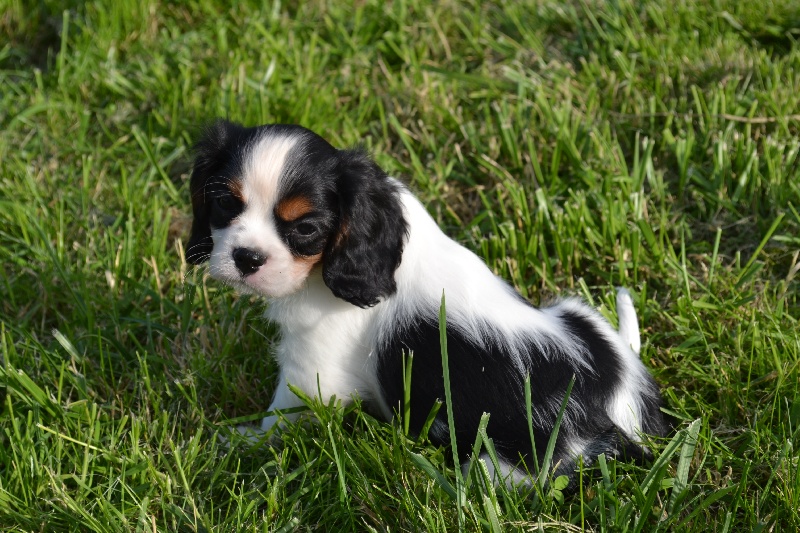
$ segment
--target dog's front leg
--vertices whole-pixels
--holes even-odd
[[[285,410],[300,407],[304,405],[302,401],[289,389],[285,375],[283,371],[280,371],[279,379],[274,398],[269,407],[270,412]],[[282,420],[293,422],[299,417],[300,413],[282,413],[281,415],[275,414],[263,418],[261,425],[261,432],[268,432],[274,425]]]
[[[275,413],[262,419],[261,427],[257,427],[249,425],[241,425],[236,427],[237,432],[244,436],[254,444],[258,442],[277,425],[280,427],[280,421],[287,421],[293,422],[298,418],[300,413]],[[289,389],[283,371],[281,371],[274,398],[269,408],[270,412],[286,410],[302,406],[303,404],[299,398]]]

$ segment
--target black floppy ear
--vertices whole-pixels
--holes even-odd
[[[344,150],[339,152],[339,162],[337,168],[337,190],[339,205],[339,230],[332,237],[326,248],[323,258],[323,279],[334,295],[362,308],[376,305],[380,298],[396,293],[395,271],[400,264],[407,227],[400,201],[398,184],[392,180],[362,150]]]
[[[220,119],[207,127],[194,147],[195,158],[190,183],[190,188],[193,216],[191,235],[186,247],[186,260],[191,264],[200,264],[208,260],[213,248],[210,223],[211,198],[207,193],[208,180],[212,177],[221,164],[222,157],[228,148],[228,143],[234,132],[240,130],[242,126]]]

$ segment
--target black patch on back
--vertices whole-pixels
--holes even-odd
[[[541,461],[569,382],[576,375],[570,399],[559,434],[554,459],[563,463],[560,470],[572,468],[566,446],[572,436],[592,443],[590,452],[613,454],[615,450],[632,453],[628,441],[617,438],[619,431],[606,414],[607,405],[618,385],[621,363],[613,346],[602,337],[593,323],[582,315],[566,311],[562,317],[569,332],[583,342],[588,351],[588,368],[574,365],[555,343],[547,357],[531,342],[525,346],[525,372],[530,374],[535,452]],[[464,461],[471,451],[480,419],[484,411],[491,414],[487,430],[499,454],[513,465],[524,459],[532,471],[531,454],[533,450],[527,423],[524,382],[525,376],[514,366],[511,352],[505,344],[486,339],[481,347],[449,323],[447,334],[451,387],[458,451]],[[419,318],[384,341],[379,353],[378,374],[384,397],[389,407],[400,412],[403,399],[402,354],[413,352],[410,417],[410,430],[419,433],[434,403],[445,399],[437,317],[432,311],[425,318]],[[429,437],[435,445],[449,445],[449,435],[430,432]],[[446,407],[442,406],[437,415],[438,422],[447,428]],[[541,422],[535,417],[537,411],[547,414]]]

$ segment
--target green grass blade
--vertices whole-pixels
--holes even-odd
[[[540,490],[544,491],[545,486],[549,478],[551,465],[561,423],[568,404],[568,402],[576,377],[573,375],[566,389],[553,429],[549,438],[545,453],[542,462],[542,468],[539,474],[537,482]]]
[[[458,507],[458,520],[459,530],[463,530],[465,523],[465,519],[463,513],[463,508],[465,504],[465,487],[463,478],[459,466],[460,462],[457,447],[452,399],[450,384],[449,363],[449,358],[447,346],[447,325],[445,295],[443,290],[441,299],[439,315],[440,347],[442,362],[446,409],[447,409],[448,423],[453,460],[455,465],[457,503]]]

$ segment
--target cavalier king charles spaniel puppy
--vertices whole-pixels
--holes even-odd
[[[403,409],[405,356],[413,357],[410,405],[410,429],[419,433],[434,405],[445,400],[438,317],[443,291],[446,299],[449,368],[457,448],[467,460],[483,413],[490,413],[487,431],[501,460],[499,474],[510,484],[525,482],[533,453],[542,458],[572,377],[576,378],[565,408],[553,458],[557,474],[573,475],[578,455],[588,464],[600,454],[640,459],[650,455],[642,436],[667,434],[668,426],[660,410],[661,400],[658,387],[639,358],[640,341],[636,314],[629,293],[617,292],[618,332],[594,310],[572,298],[541,309],[533,306],[488,268],[479,257],[445,235],[410,189],[385,173],[362,149],[339,150],[308,129],[292,125],[268,125],[250,128],[220,120],[208,128],[198,143],[190,185],[194,219],[186,259],[193,264],[208,262],[211,276],[244,292],[268,299],[267,317],[280,326],[280,341],[275,354],[280,370],[270,412],[302,406],[288,384],[326,402],[333,396],[347,403],[356,394],[367,408],[388,420]],[[446,409],[441,408],[428,431],[434,445],[450,443]],[[530,376],[533,440],[532,445],[526,410],[525,380]],[[267,432],[280,418],[276,415],[264,418],[260,428]],[[492,476],[498,475],[490,461],[486,462]]]

